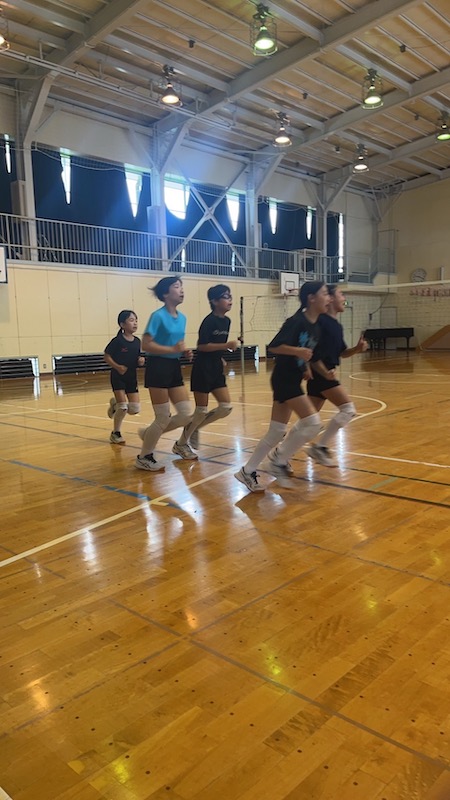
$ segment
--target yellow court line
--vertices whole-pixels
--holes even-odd
[[[147,509],[152,505],[157,505],[167,498],[172,497],[172,493],[167,493],[144,503],[138,505],[112,516],[91,524],[65,535],[10,557],[0,562],[0,568],[28,557],[29,556],[58,544],[87,533],[124,517],[132,514],[137,511]],[[235,470],[235,465],[213,475],[199,480],[191,484],[186,484],[185,488],[189,490]],[[0,794],[0,800],[2,799]]]

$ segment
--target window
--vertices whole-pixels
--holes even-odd
[[[269,217],[271,228],[272,234],[275,234],[277,229],[277,201],[273,198],[269,198]]]
[[[129,168],[125,164],[125,174],[128,193],[133,217],[136,217],[138,209],[140,196],[142,188],[142,175],[141,173]]]
[[[312,236],[313,214],[314,209],[308,205],[307,209],[306,220],[306,236],[308,240],[311,240]]]
[[[11,173],[12,170],[11,153],[10,138],[8,134],[4,134],[5,148],[5,158],[6,168],[8,173]]]
[[[61,149],[60,152],[60,156],[62,171],[62,179],[65,191],[67,204],[70,204],[71,200],[71,158],[70,154],[67,150]]]
[[[186,219],[186,212],[190,195],[190,190],[188,186],[181,182],[168,179],[164,179],[164,196],[166,207],[173,215],[182,220]]]
[[[230,217],[231,224],[233,231],[237,230],[239,218],[239,196],[235,194],[231,193],[227,193],[226,197],[227,203],[228,212]]]
[[[338,224],[338,273],[341,274],[344,272],[344,235],[345,231],[344,224],[344,215],[339,213]]]

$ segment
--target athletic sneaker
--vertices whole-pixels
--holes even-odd
[[[265,492],[264,488],[258,483],[256,471],[249,473],[245,472],[243,466],[234,476],[237,480],[244,484],[251,492]]]
[[[136,458],[135,463],[136,468],[144,470],[151,471],[155,472],[165,470],[165,466],[159,463],[154,459],[153,454],[149,454],[141,457],[139,454]]]
[[[311,444],[306,451],[309,456],[322,465],[330,467],[336,466],[335,462],[331,454],[329,449],[326,447],[322,447],[316,444]]]
[[[177,455],[181,456],[182,459],[189,460],[194,460],[199,459],[197,455],[191,448],[188,444],[181,445],[176,441],[172,448],[172,452]]]
[[[116,401],[115,397],[111,397],[109,403],[109,404],[107,411],[107,415],[111,420],[114,416],[116,408]]]
[[[276,460],[276,448],[274,451],[270,451],[268,455],[269,467],[268,471],[269,471],[271,475],[279,480],[288,479],[292,476],[293,472],[292,466],[287,464],[279,464]]]
[[[277,467],[278,465],[278,451],[276,447],[275,449],[268,454],[268,460]],[[294,470],[291,463],[288,460],[284,466],[285,473],[283,474],[290,476],[294,476]]]
[[[110,435],[110,442],[114,444],[120,444],[122,445],[126,443],[120,431],[112,431]]]

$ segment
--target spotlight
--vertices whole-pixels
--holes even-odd
[[[383,101],[381,92],[382,90],[382,83],[381,79],[378,75],[376,70],[372,69],[368,69],[367,75],[365,76],[362,87],[362,106],[367,109],[375,109],[383,106]]]
[[[163,72],[166,82],[164,87],[164,91],[161,97],[161,102],[170,106],[182,106],[180,92],[174,89],[173,81],[174,69],[166,64],[163,68]]]
[[[286,148],[292,145],[292,141],[286,129],[289,124],[289,119],[287,115],[282,112],[278,112],[276,116],[279,122],[279,128],[277,133],[272,143],[275,147],[282,148]]]
[[[364,144],[361,143],[357,145],[356,152],[356,159],[353,165],[353,172],[357,174],[367,172],[369,168],[366,161],[367,155],[367,151]]]
[[[446,141],[450,140],[449,115],[447,111],[443,111],[439,120],[439,127],[437,131],[436,136],[437,141]]]
[[[10,44],[8,38],[8,24],[6,19],[2,15],[2,10],[0,7],[0,51],[4,51],[10,48]]]
[[[255,13],[250,28],[250,37],[254,55],[259,56],[266,56],[274,54],[277,50],[276,24],[270,14],[267,6],[258,3],[256,15]]]

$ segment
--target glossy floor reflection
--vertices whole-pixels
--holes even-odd
[[[142,417],[124,422],[125,447],[109,444],[108,378],[105,374],[0,383],[2,530],[0,549],[0,672],[2,727],[0,754],[0,788],[14,800],[155,800],[161,798],[204,800],[400,800],[440,800],[450,797],[450,653],[447,640],[450,629],[450,500],[448,444],[450,371],[447,354],[426,357],[404,352],[371,353],[346,363],[341,379],[349,387],[360,415],[336,439],[337,469],[316,466],[302,451],[293,461],[296,475],[287,489],[261,471],[265,494],[251,495],[233,476],[266,428],[270,410],[269,365],[228,376],[235,411],[228,419],[203,431],[199,462],[184,462],[171,455],[172,435],[161,438],[158,456],[167,465],[164,473],[146,474],[132,466],[140,446],[136,429],[152,416],[144,391]],[[324,423],[333,412],[324,406]]]

